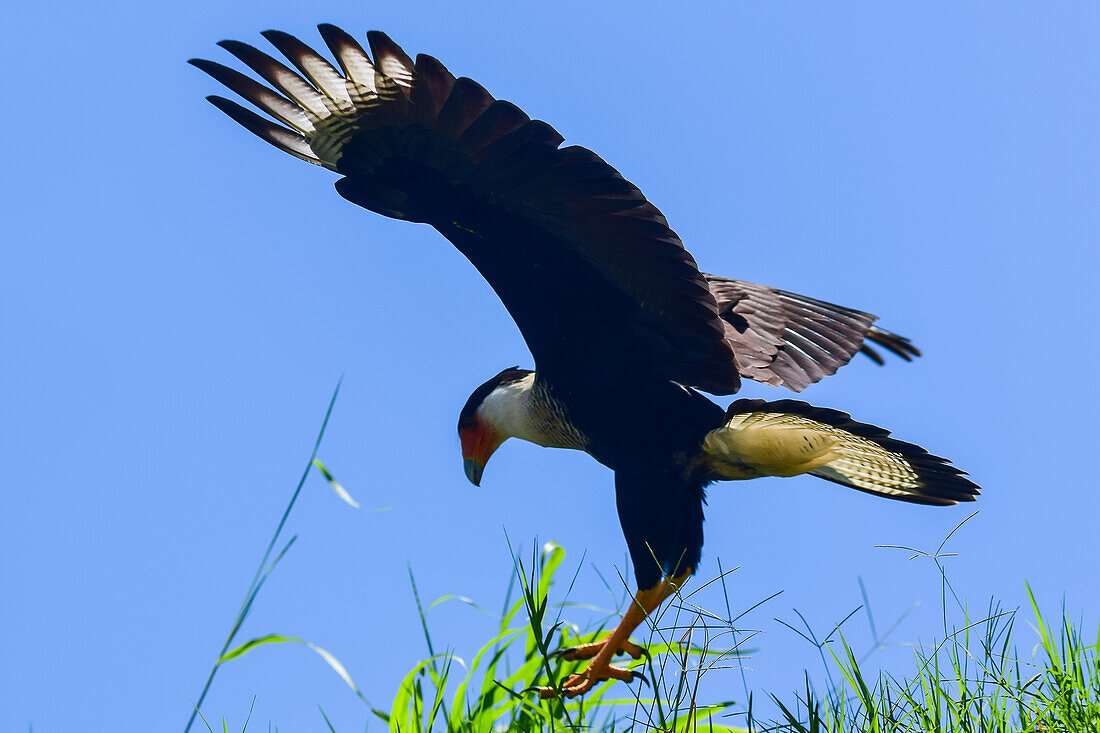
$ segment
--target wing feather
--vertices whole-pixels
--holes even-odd
[[[312,151],[305,137],[279,125],[273,123],[229,100],[215,96],[209,96],[209,101],[247,129],[276,147],[298,158],[317,165],[324,164]]]
[[[741,376],[765,383],[798,391],[834,372],[858,353],[863,353],[877,363],[883,364],[882,357],[866,342],[872,342],[908,361],[921,354],[906,338],[872,325],[877,318],[870,314],[769,287],[711,275],[704,275],[718,305],[727,340],[733,349]]]
[[[615,375],[625,368],[720,394],[735,392],[740,382],[733,352],[708,284],[659,210],[630,182],[592,151],[577,146],[561,147],[563,137],[546,123],[532,120],[515,105],[495,99],[473,79],[456,78],[434,58],[422,55],[415,62],[384,33],[367,33],[369,52],[336,26],[321,25],[320,34],[335,58],[336,66],[293,36],[273,30],[263,33],[298,72],[247,44],[226,40],[220,44],[271,86],[272,90],[222,66],[202,61],[192,62],[281,124],[277,125],[227,102],[215,103],[246,128],[285,151],[344,174],[337,191],[355,203],[388,216],[433,224],[467,256],[489,281],[515,319],[540,366],[571,372],[596,367]]]
[[[318,28],[323,39],[335,58],[348,82],[372,93],[376,92],[375,83],[375,68],[368,55],[359,43],[351,36],[336,26],[329,24],[320,24]]]
[[[367,33],[368,42],[374,59],[377,72],[383,76],[394,81],[407,92],[411,88],[416,77],[414,62],[406,53],[383,32],[374,30]]]
[[[458,140],[465,133],[472,123],[488,110],[495,100],[486,90],[473,80],[463,77],[455,81],[450,93],[438,114],[435,129],[447,139]]]
[[[196,58],[191,63],[222,83],[231,90],[250,101],[258,108],[279,121],[303,134],[315,133],[315,128],[301,107],[272,90],[241,73],[217,63]]]
[[[300,76],[283,64],[248,44],[225,39],[218,44],[235,56],[286,96],[302,107],[305,112],[313,119],[325,119],[331,114],[331,107],[326,98]]]
[[[329,61],[293,36],[277,30],[262,31],[263,36],[297,67],[318,90],[344,110],[351,110],[353,106],[352,99],[348,91],[347,79],[338,72]]]

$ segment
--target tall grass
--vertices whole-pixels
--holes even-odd
[[[832,651],[832,662],[842,675],[842,684],[822,695],[814,692],[807,678],[805,694],[789,704],[773,696],[782,718],[764,726],[754,719],[752,729],[803,733],[880,732],[1004,732],[1023,733],[1057,731],[1088,733],[1100,732],[1100,634],[1090,643],[1063,612],[1057,626],[1051,626],[1028,589],[1038,643],[1032,656],[1019,654],[1016,645],[1015,614],[991,603],[984,617],[973,622],[964,616],[962,625],[936,644],[915,650],[915,668],[904,676],[881,672],[868,675],[843,637]]]
[[[692,609],[687,595],[650,620],[648,657],[627,664],[644,676],[635,684],[601,684],[584,696],[573,700],[539,699],[535,686],[557,687],[570,674],[580,671],[586,662],[563,661],[554,651],[597,640],[617,619],[610,616],[584,631],[562,618],[569,606],[567,599],[575,577],[558,578],[566,551],[552,542],[539,549],[534,547],[528,560],[513,554],[514,570],[496,634],[481,646],[468,664],[451,653],[436,654],[416,664],[402,680],[386,720],[391,730],[412,733],[431,731],[477,732],[498,730],[519,731],[591,730],[618,731],[633,729],[735,731],[718,717],[731,709],[731,701],[705,704],[698,699],[699,681],[708,672],[731,665],[739,654],[736,644],[729,644],[726,623],[704,611]],[[419,610],[429,650],[435,647],[423,608]]]
[[[816,692],[807,671],[804,692],[793,699],[769,694],[773,712],[765,715],[753,709],[751,699],[705,704],[698,696],[700,678],[737,665],[738,648],[723,647],[722,640],[734,638],[736,618],[715,615],[692,604],[692,593],[677,597],[650,623],[649,659],[635,662],[650,683],[645,689],[603,684],[578,701],[543,701],[523,690],[525,685],[554,685],[579,666],[555,660],[553,649],[597,639],[600,630],[580,631],[560,619],[565,602],[551,603],[550,597],[567,598],[571,583],[555,582],[565,551],[551,543],[529,566],[516,560],[516,575],[521,597],[508,607],[497,635],[487,641],[467,667],[447,652],[417,664],[402,681],[387,719],[390,730],[417,733],[428,731],[559,730],[614,731],[774,731],[788,733],[963,733],[1100,732],[1100,630],[1089,641],[1063,611],[1052,626],[1027,588],[1034,631],[1016,631],[1016,610],[1006,611],[994,602],[975,620],[961,607],[961,625],[950,627],[950,609],[944,612],[947,633],[936,642],[915,648],[914,666],[902,674],[881,671],[870,673],[840,631],[819,642],[836,683],[822,693]],[[946,598],[955,596],[945,578]],[[1020,654],[1019,642],[1034,653]]]
[[[781,716],[765,725],[750,719],[754,730],[799,733],[959,732],[1022,733],[1054,731],[1100,733],[1100,628],[1091,642],[1087,641],[1081,624],[1071,621],[1063,606],[1054,626],[1045,617],[1028,585],[1026,589],[1033,621],[1032,633],[1016,631],[1018,609],[1006,610],[999,602],[990,601],[983,614],[975,618],[951,583],[942,560],[956,554],[943,551],[951,537],[977,515],[976,511],[953,529],[933,552],[902,546],[883,546],[910,552],[910,559],[931,560],[940,576],[942,638],[914,648],[914,668],[901,676],[887,671],[868,672],[838,629],[836,643],[821,645],[828,652],[827,673],[838,672],[840,681],[823,693],[816,692],[807,673],[804,694],[789,704],[772,695]],[[1026,634],[1029,654],[1020,652],[1020,636]]]
[[[430,631],[429,611],[446,602],[470,600],[449,595],[424,607],[410,567],[410,580],[429,653],[400,680],[388,710],[372,706],[333,654],[299,638],[270,634],[233,646],[265,582],[296,538],[292,537],[276,552],[284,528],[310,471],[316,468],[345,502],[357,506],[316,457],[339,390],[337,384],[307,466],[269,542],[187,724],[186,733],[198,717],[213,732],[199,710],[221,666],[270,643],[300,642],[322,656],[365,705],[365,717],[399,733],[510,731],[758,731],[790,733],[1030,733],[1035,732],[1100,733],[1100,630],[1087,640],[1080,624],[1073,624],[1063,609],[1056,623],[1049,623],[1028,587],[1033,632],[1017,632],[1017,612],[993,603],[975,619],[950,584],[942,562],[946,543],[965,520],[932,553],[900,547],[935,563],[941,575],[942,638],[915,648],[914,666],[902,673],[865,669],[866,657],[856,656],[841,630],[847,616],[824,639],[796,630],[820,651],[828,686],[820,693],[806,671],[804,691],[794,696],[767,695],[769,712],[755,708],[740,662],[754,633],[738,628],[739,619],[757,607],[733,617],[725,590],[726,574],[681,590],[640,627],[634,638],[646,636],[647,657],[626,664],[641,674],[639,683],[603,683],[576,700],[540,699],[534,686],[556,686],[587,663],[564,661],[554,651],[596,640],[618,621],[614,613],[582,628],[566,617],[578,608],[568,600],[577,575],[563,573],[564,549],[550,542],[521,556],[512,550],[513,567],[494,634],[466,661],[439,644]],[[724,613],[705,610],[694,601],[697,593],[719,583],[726,599]],[[741,681],[743,700],[705,700],[716,689],[735,689],[735,677]],[[628,583],[620,582],[619,609],[629,603]],[[336,732],[322,709],[326,729]],[[868,614],[876,644],[881,641]]]
[[[1051,624],[1028,588],[1033,630],[1017,630],[1017,612],[992,603],[977,620],[962,609],[961,622],[937,641],[915,649],[913,666],[904,672],[868,671],[840,630],[813,644],[822,650],[833,685],[818,693],[807,671],[804,692],[794,696],[769,695],[771,714],[754,709],[749,695],[739,702],[702,700],[699,686],[704,676],[726,674],[722,684],[733,690],[743,643],[752,634],[736,629],[737,619],[703,610],[692,602],[697,590],[674,597],[649,621],[647,657],[627,665],[642,672],[645,683],[603,683],[581,698],[541,700],[532,686],[554,686],[585,664],[563,661],[553,653],[558,649],[595,640],[617,620],[611,616],[584,630],[565,620],[574,576],[563,573],[564,549],[551,542],[525,559],[513,554],[515,568],[496,630],[467,661],[440,645],[430,631],[429,612],[449,601],[473,602],[449,595],[423,607],[412,579],[417,608],[430,653],[401,679],[388,711],[368,705],[366,713],[390,730],[404,733],[516,731],[773,731],[785,733],[1034,733],[1056,731],[1091,733],[1100,732],[1100,630],[1089,640],[1064,612]],[[221,664],[270,641],[262,637],[235,648]],[[329,662],[356,689],[334,658]],[[1033,654],[1020,654],[1020,643]],[[294,641],[280,636],[271,641]]]
[[[298,536],[293,536],[275,553],[288,519],[296,504],[308,477],[314,469],[318,470],[340,498],[353,507],[359,506],[317,458],[320,447],[339,394],[343,377],[337,382],[327,407],[311,453],[304,470],[278,522],[253,576],[219,653],[214,662],[199,696],[192,704],[193,709],[183,732],[188,733],[198,717],[210,729],[208,722],[202,717],[201,708],[218,672],[225,663],[237,658],[257,647],[267,644],[292,642],[302,644],[319,654],[345,681],[358,696],[370,707],[369,703],[356,686],[341,663],[329,652],[307,641],[293,637],[271,634],[252,639],[236,647],[233,644],[250,614],[254,604],[266,581],[295,542]]]

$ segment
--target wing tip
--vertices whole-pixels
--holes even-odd
[[[914,345],[910,339],[877,326],[871,326],[868,330],[865,338],[894,354],[905,361],[909,362],[923,355],[920,349]]]
[[[252,48],[249,44],[231,39],[223,39],[215,43],[216,45],[234,54],[234,49],[240,49],[245,47]]]
[[[317,25],[317,29],[323,40],[330,49],[336,52],[336,48],[347,45],[362,48],[352,35],[337,25],[325,22]]]
[[[217,95],[208,95],[205,99],[246,129],[272,145],[306,162],[325,167],[331,167],[315,155],[305,137],[290,129],[265,118],[245,108],[236,102]]]

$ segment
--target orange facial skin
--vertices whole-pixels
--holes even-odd
[[[491,456],[503,441],[494,429],[485,421],[475,418],[471,427],[461,428],[459,432],[461,443],[464,468],[467,477],[475,486],[479,486],[484,468]]]

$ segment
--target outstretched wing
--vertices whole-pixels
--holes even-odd
[[[919,446],[891,438],[887,430],[854,421],[845,413],[791,400],[768,402],[761,400],[737,400],[727,409],[725,425],[709,433],[704,440],[704,452],[716,478],[743,479],[765,476],[792,476],[807,473],[876,495],[921,504],[946,505],[975,500],[979,488],[945,459],[931,454]]]
[[[877,318],[870,314],[769,287],[707,274],[705,278],[716,301],[725,327],[725,335],[733,350],[740,376],[775,386],[784,386],[797,392],[831,374],[860,352],[882,365],[883,359],[867,342],[872,342],[908,361],[921,353],[908,339],[872,325]]]
[[[467,256],[494,288],[519,326],[541,370],[592,370],[645,372],[718,394],[734,393],[740,381],[716,303],[695,263],[661,213],[635,187],[593,152],[581,147],[559,147],[563,139],[550,125],[533,120],[512,104],[494,99],[476,81],[453,77],[436,59],[421,55],[414,62],[382,32],[368,33],[371,56],[346,33],[329,24],[319,28],[340,69],[292,36],[270,30],[263,35],[298,69],[298,73],[249,45],[227,40],[220,44],[267,82],[267,86],[218,63],[196,59],[191,62],[270,116],[270,120],[218,96],[209,100],[252,132],[290,154],[343,174],[336,188],[348,200],[387,216],[432,224]]]

